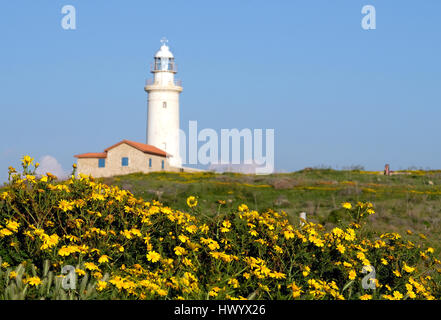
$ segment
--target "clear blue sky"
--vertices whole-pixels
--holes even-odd
[[[275,162],[277,171],[293,171],[309,166],[327,165],[339,168],[353,164],[362,165],[367,169],[382,170],[385,163],[390,163],[392,170],[411,166],[441,168],[440,128],[441,112],[441,1],[309,0],[260,1],[256,0],[229,1],[128,1],[42,0],[38,1],[2,1],[0,5],[0,106],[1,112],[0,141],[0,182],[5,180],[9,164],[17,166],[22,155],[29,154],[38,159],[51,154],[67,170],[75,160],[73,154],[102,150],[124,138],[144,142],[146,127],[146,94],[143,89],[145,79],[151,76],[149,66],[163,36],[167,37],[179,67],[177,77],[183,80],[184,91],[181,96],[181,127],[186,130],[189,120],[197,120],[200,128],[275,128]],[[73,4],[77,11],[77,30],[63,30],[60,26],[62,5]],[[361,28],[361,8],[368,3],[376,7],[377,29],[366,31]]]

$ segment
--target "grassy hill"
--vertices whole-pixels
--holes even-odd
[[[441,171],[402,171],[400,175],[385,176],[378,172],[358,171],[340,171],[328,169],[306,169],[301,171],[285,174],[276,174],[259,176],[231,173],[218,174],[210,172],[196,173],[174,173],[162,172],[147,174],[133,174],[104,179],[105,183],[112,184],[131,191],[136,196],[149,200],[156,199],[177,209],[187,209],[185,200],[190,194],[198,197],[200,209],[208,215],[215,215],[221,210],[235,207],[244,202],[251,208],[259,211],[271,208],[285,211],[293,224],[298,223],[300,212],[305,211],[310,221],[322,224],[328,229],[347,219],[340,205],[345,201],[369,201],[373,203],[377,213],[369,218],[371,221],[370,226],[380,232],[397,232],[403,234],[411,232],[410,239],[421,241],[420,233],[426,237],[427,244],[439,249],[441,236]],[[221,205],[218,200],[226,202]]]

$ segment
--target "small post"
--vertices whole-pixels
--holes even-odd
[[[389,176],[390,174],[390,169],[389,164],[386,164],[385,167],[384,171],[384,175]]]
[[[300,225],[303,226],[307,220],[306,219],[306,212],[301,212],[300,215]]]

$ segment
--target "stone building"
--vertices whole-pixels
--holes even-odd
[[[156,171],[176,171],[180,169],[170,167],[169,162],[170,155],[164,151],[153,146],[142,143],[127,140],[123,140],[103,151],[105,152],[93,153],[86,153],[75,155],[77,162],[78,172],[96,177],[108,177],[116,175],[121,175],[138,172],[146,173]]]

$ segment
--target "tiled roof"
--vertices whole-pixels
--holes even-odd
[[[124,143],[125,143],[145,153],[147,153],[161,156],[166,157],[171,155],[168,154],[164,151],[151,145],[146,144],[132,141],[128,140],[123,140],[113,145],[104,150],[104,152],[100,153],[87,153],[76,155],[73,157],[80,158],[106,158],[107,156],[107,152],[112,149]]]
[[[73,157],[80,158],[105,158],[107,157],[107,153],[103,152],[104,153],[85,153],[76,155]]]
[[[145,153],[154,154],[166,157],[168,154],[164,151],[151,145],[146,144],[132,141],[128,140],[122,140],[116,144],[104,150],[106,152],[124,143],[125,143]]]

